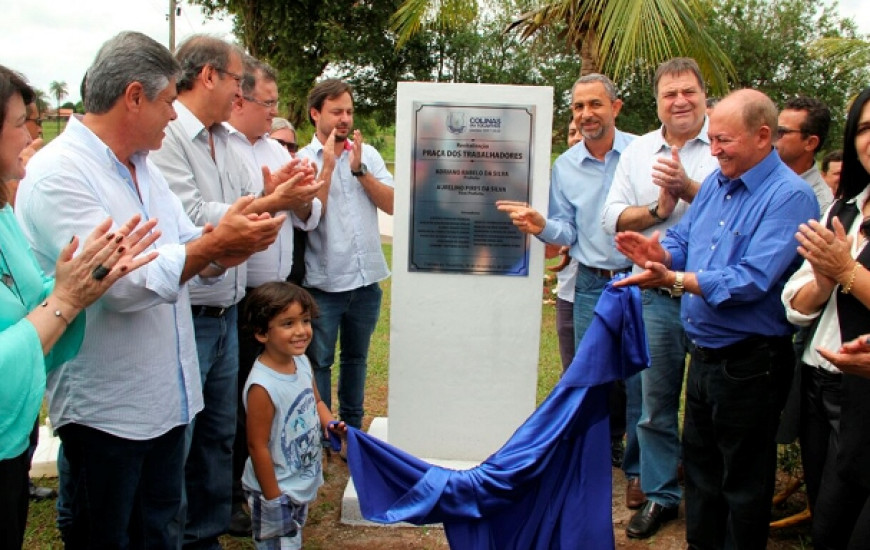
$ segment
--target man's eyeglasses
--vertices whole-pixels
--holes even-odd
[[[278,108],[280,104],[279,99],[274,99],[265,101],[254,98],[250,96],[243,96],[243,99],[269,109]]]
[[[274,138],[277,142],[287,149],[291,153],[296,153],[299,148],[298,144],[294,142],[289,142],[278,138]]]
[[[792,129],[779,126],[776,131],[777,138],[781,139],[786,135],[794,133],[799,133],[805,135],[803,131],[799,129]]]
[[[38,126],[38,127],[42,127],[43,122],[43,118],[26,118],[25,121],[28,122],[32,122]]]
[[[215,69],[218,73],[227,75],[234,79],[238,85],[241,85],[243,79],[243,75],[241,75],[222,69],[215,67]]]

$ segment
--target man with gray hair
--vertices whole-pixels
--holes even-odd
[[[617,130],[615,120],[623,105],[613,83],[602,74],[591,74],[580,78],[573,86],[571,107],[575,123],[583,137],[583,141],[562,154],[555,162],[552,169],[548,218],[524,203],[498,200],[498,209],[509,214],[515,226],[525,233],[535,235],[544,242],[570,247],[570,255],[578,264],[574,305],[575,350],[593,318],[595,306],[606,283],[615,275],[629,271],[632,263],[615,249],[612,237],[601,227],[600,215],[622,152],[635,136]],[[626,432],[624,392],[617,389],[611,397],[611,432],[613,455],[621,454],[623,436]],[[625,456],[628,470],[637,469],[638,456]],[[627,433],[630,439],[634,437],[634,429]]]
[[[698,191],[699,183],[717,167],[716,159],[711,155],[707,129],[704,81],[697,63],[691,58],[675,58],[661,64],[655,73],[653,87],[661,127],[634,140],[622,154],[602,215],[603,228],[613,236],[619,231],[636,230],[648,236],[656,232],[663,236],[665,230],[679,221]],[[632,518],[626,529],[627,536],[634,538],[647,538],[655,533],[661,524],[676,517],[681,495],[677,472],[681,454],[678,416],[686,356],[684,333],[679,317],[681,297],[666,287],[643,290],[643,314],[651,360],[650,367],[626,381],[629,410],[642,410],[636,428],[640,459],[640,471],[625,474],[640,473],[639,484],[648,501]],[[634,449],[629,449],[628,454],[639,453]]]
[[[65,131],[31,160],[15,209],[35,253],[46,272],[53,267],[59,251],[73,234],[79,234],[107,218],[126,219],[135,214],[159,220],[159,236],[152,247],[160,253],[155,261],[120,281],[101,300],[87,310],[87,331],[79,355],[50,374],[48,384],[50,413],[77,483],[72,500],[72,525],[62,534],[67,548],[125,548],[134,543],[154,548],[176,548],[173,524],[180,508],[183,479],[185,429],[203,405],[187,282],[193,278],[214,283],[227,268],[243,262],[251,252],[266,248],[275,238],[284,217],[251,217],[244,213],[251,199],[240,199],[209,227],[201,229],[192,224],[147,152],[160,147],[166,124],[177,116],[173,108],[179,67],[167,49],[142,33],[124,32],[105,43],[88,72],[87,114],[81,120],[71,119]]]
[[[791,337],[793,332],[780,298],[785,283],[800,263],[794,236],[800,224],[819,217],[818,203],[812,189],[781,161],[773,146],[777,125],[777,107],[761,92],[746,89],[727,95],[710,114],[708,134],[712,152],[720,164],[703,182],[687,212],[660,242],[657,233],[648,236],[634,231],[619,232],[616,238],[618,248],[644,271],[616,283],[617,287],[634,283],[645,289],[670,287],[672,294],[682,295],[681,318],[691,357],[687,382],[683,442],[683,459],[686,476],[686,518],[688,547],[702,549],[723,548],[766,549],[776,466],[775,436],[794,365]]]
[[[214,223],[242,196],[251,195],[258,197],[247,205],[245,212],[254,216],[291,210],[302,219],[307,219],[320,184],[313,184],[313,170],[295,161],[273,174],[265,167],[261,172],[262,183],[255,183],[245,161],[229,146],[229,132],[222,123],[229,119],[234,103],[240,99],[243,74],[242,52],[234,45],[210,36],[194,35],[179,46],[175,56],[181,67],[177,99],[173,105],[179,116],[167,126],[162,146],[152,157],[193,222],[198,225]],[[212,285],[193,285],[190,291],[204,403],[204,407],[189,428],[188,439],[189,448],[185,469],[186,518],[184,522],[184,546],[201,548],[219,548],[217,537],[228,530],[231,513],[232,453],[236,422],[238,361],[237,306],[246,289],[246,267],[242,265],[229,269],[222,280]]]

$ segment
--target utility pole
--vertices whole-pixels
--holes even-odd
[[[175,25],[176,11],[181,9],[177,7],[177,0],[169,0],[169,10],[168,14],[169,28],[169,49],[171,53],[175,54]]]

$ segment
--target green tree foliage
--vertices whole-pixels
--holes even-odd
[[[733,72],[733,67],[705,26],[703,0],[526,0],[514,3],[522,9],[507,29],[517,31],[522,38],[539,37],[556,30],[564,41],[575,49],[582,60],[582,73],[603,72],[618,80],[626,76],[639,62],[651,66],[678,55],[693,56],[716,89],[724,89],[727,76]],[[403,39],[421,30],[427,17],[437,25],[455,25],[462,21],[463,10],[476,9],[481,3],[492,9],[492,3],[479,0],[405,0],[394,20],[394,27]]]
[[[800,94],[823,100],[830,108],[834,118],[825,150],[840,148],[848,99],[867,85],[869,73],[866,65],[856,67],[845,64],[839,58],[814,56],[810,52],[811,46],[821,38],[857,38],[855,24],[839,17],[835,6],[810,0],[720,0],[710,7],[710,30],[738,69],[736,77],[729,82],[731,90],[746,87],[758,89],[768,94],[778,106]]]
[[[229,13],[235,17],[235,33],[243,47],[251,54],[274,65],[279,74],[279,87],[288,118],[296,125],[308,119],[306,97],[310,88],[332,63],[350,63],[364,73],[378,75],[378,83],[371,78],[366,81],[368,87],[360,92],[357,107],[362,115],[371,109],[368,99],[395,95],[395,83],[398,78],[421,77],[428,73],[418,71],[419,65],[427,69],[428,55],[418,44],[409,44],[407,50],[396,53],[394,34],[385,31],[390,17],[398,7],[397,1],[296,0],[289,2],[282,0],[191,0],[203,7],[207,14]]]
[[[49,106],[49,98],[47,94],[42,90],[34,87],[35,100],[39,113],[45,113]]]
[[[870,81],[866,65],[845,63],[841,57],[823,55],[818,48],[819,40],[826,42],[862,42],[851,39],[856,33],[854,23],[839,16],[835,7],[810,0],[720,0],[707,6],[708,27],[738,70],[728,83],[728,90],[750,87],[766,92],[779,106],[797,95],[807,95],[822,100],[832,109],[833,123],[824,150],[840,148],[847,101]],[[618,120],[620,129],[643,134],[659,125],[650,83],[654,70],[638,64],[624,79],[617,81],[625,104]],[[708,95],[720,95],[708,91]]]

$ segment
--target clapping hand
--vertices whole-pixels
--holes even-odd
[[[70,243],[61,250],[56,265],[54,294],[65,303],[78,309],[83,309],[97,300],[119,279],[155,259],[159,255],[157,251],[141,254],[161,236],[160,231],[154,229],[157,223],[156,219],[148,220],[140,225],[141,216],[135,215],[123,225],[113,232],[109,231],[113,223],[110,217],[99,224],[88,237],[80,253],[74,256],[79,246],[79,239],[75,236],[71,239]]]

